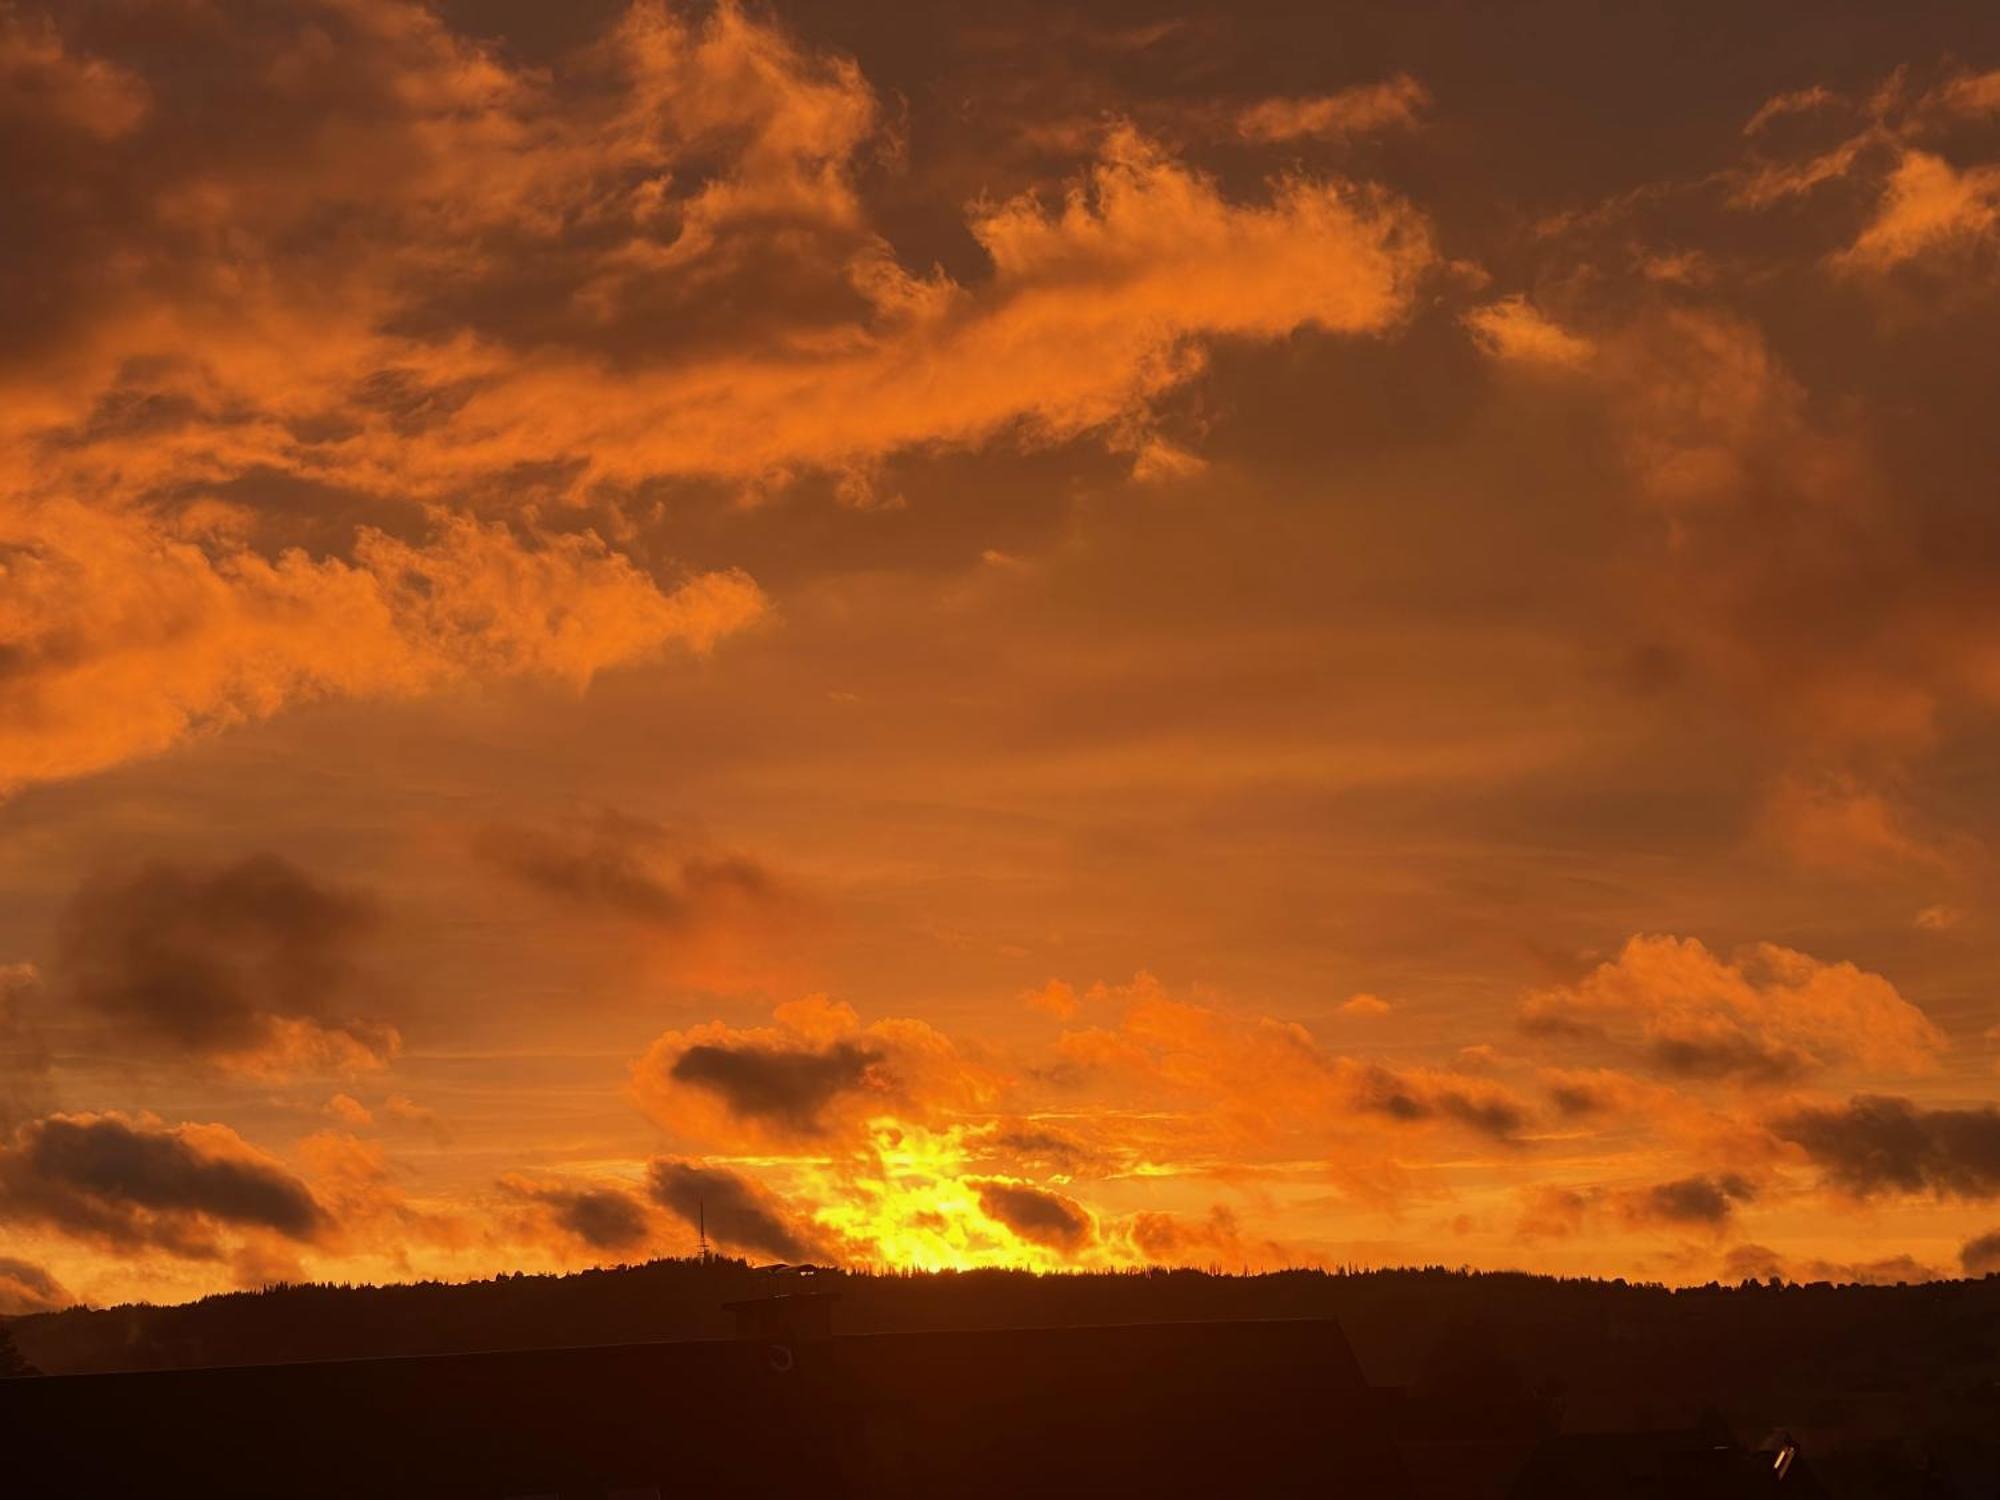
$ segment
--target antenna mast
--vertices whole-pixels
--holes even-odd
[[[705,1195],[698,1198],[698,1217],[699,1251],[701,1261],[706,1264],[710,1257],[709,1245],[706,1237],[705,1226]]]

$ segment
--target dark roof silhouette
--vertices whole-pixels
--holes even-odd
[[[11,1476],[21,1493],[47,1497],[121,1494],[526,1496],[600,1497],[617,1490],[712,1496],[1291,1495],[1397,1500],[1407,1493],[1400,1462],[1339,1326],[1329,1321],[1297,1320],[686,1342],[28,1379],[0,1385],[0,1423],[11,1435]]]

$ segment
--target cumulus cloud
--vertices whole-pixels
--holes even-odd
[[[828,1246],[808,1221],[761,1184],[729,1169],[676,1158],[656,1158],[648,1167],[649,1190],[653,1201],[690,1227],[701,1226],[715,1245],[788,1262],[802,1262],[829,1258]]]
[[[422,544],[364,529],[346,558],[289,550],[272,557],[228,535],[191,535],[150,519],[64,502],[15,505],[0,497],[0,787],[84,773],[167,748],[193,734],[268,716],[290,703],[333,696],[409,697],[465,680],[527,675],[581,689],[602,668],[645,658],[673,642],[701,651],[759,616],[763,596],[740,573],[707,573],[667,592],[592,534],[544,535],[526,542],[505,524],[447,517]]]
[[[62,917],[56,975],[65,1000],[111,1025],[118,1043],[248,1071],[274,1074],[381,1067],[401,1045],[394,1027],[357,1014],[362,974],[356,950],[375,920],[372,905],[354,893],[321,883],[284,858],[262,853],[224,866],[194,867],[163,863],[91,877],[75,892]]]
[[[0,1316],[21,1316],[60,1309],[77,1301],[45,1267],[15,1257],[0,1255]]]
[[[152,1248],[186,1258],[217,1258],[226,1232],[263,1232],[294,1242],[313,1242],[333,1228],[329,1215],[303,1182],[224,1125],[184,1125],[171,1128],[113,1113],[51,1116],[19,1126],[0,1152],[0,1220],[35,1225],[124,1252]]]
[[[310,697],[406,695],[503,675],[575,683],[678,644],[701,650],[761,614],[756,585],[727,569],[667,582],[562,515],[595,506],[627,534],[637,488],[667,480],[774,486],[802,472],[841,476],[847,493],[884,457],[906,449],[1099,436],[1150,472],[1196,463],[1150,432],[1153,403],[1200,372],[1215,339],[1278,339],[1303,328],[1376,336],[1402,322],[1435,255],[1423,216],[1377,187],[1291,173],[1239,198],[1129,127],[1113,128],[1058,193],[979,202],[965,221],[990,270],[967,280],[907,269],[858,183],[892,134],[861,70],[731,3],[700,12],[637,0],[595,40],[533,68],[454,30],[432,6],[312,0],[276,11],[239,0],[199,8],[149,0],[113,13],[57,7],[7,21],[0,81],[1,182],[23,228],[0,254],[0,280],[29,289],[0,389],[0,785],[84,774]],[[1261,135],[1376,128],[1412,114],[1422,90],[1399,80],[1250,117]]]
[[[1938,1030],[1885,979],[1844,962],[1828,963],[1774,944],[1759,944],[1730,961],[1717,957],[1696,939],[1641,935],[1630,938],[1616,959],[1600,965],[1578,983],[1531,994],[1520,1010],[1523,1029],[1548,1037],[1599,1038],[1659,1073],[1689,1080],[1727,1080],[1747,1085],[1780,1083],[1846,1064],[1905,1074],[1929,1071],[1944,1042]]]
[[[981,1210],[989,1217],[1005,1225],[1023,1239],[1070,1255],[1079,1252],[1095,1238],[1096,1226],[1089,1212],[1071,1197],[1026,1183],[990,1180],[973,1183]]]
[[[1861,1094],[1838,1106],[1808,1106],[1791,1111],[1770,1122],[1775,1135],[1796,1144],[1819,1169],[1828,1185],[1861,1198],[1894,1194],[1929,1194],[1941,1198],[1984,1199],[2000,1195],[2000,1110],[1992,1106],[1927,1109],[1905,1098]]]

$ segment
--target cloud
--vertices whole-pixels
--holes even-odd
[[[1514,364],[1574,369],[1586,366],[1597,352],[1592,341],[1566,330],[1534,307],[1524,296],[1514,295],[1469,310],[1461,317],[1477,345],[1491,357]]]
[[[1779,120],[1828,108],[1839,103],[1839,96],[1822,85],[1814,85],[1773,96],[1760,106],[1743,127],[1744,136],[1754,136]]]
[[[1029,1008],[1056,1019],[1066,1021],[1074,1018],[1079,1008],[1078,996],[1072,985],[1062,981],[1052,979],[1038,989],[1025,992],[1022,998]]]
[[[1652,1109],[1662,1102],[1663,1086],[1647,1084],[1617,1070],[1605,1068],[1585,1069],[1545,1068],[1538,1075],[1546,1095],[1560,1116],[1572,1120],[1617,1113],[1631,1113]],[[1583,1036],[1593,1035],[1586,1027]],[[1563,1034],[1559,1025],[1554,1034]]]
[[[28,1015],[29,1006],[43,991],[39,972],[30,964],[0,964],[0,1131],[10,1127],[22,1119],[44,1111],[48,1107],[51,1056],[38,1027]]]
[[[1517,1237],[1530,1240],[1567,1238],[1579,1234],[1603,1198],[1602,1190],[1595,1187],[1572,1187],[1553,1185],[1540,1185],[1521,1192],[1522,1208],[1514,1229]]]
[[[1791,1260],[1768,1247],[1750,1242],[1732,1248],[1723,1259],[1723,1274],[1730,1280],[1752,1279],[1763,1281],[1774,1276],[1795,1283],[1828,1282],[1838,1285],[1885,1286],[1943,1280],[1940,1270],[1907,1254],[1865,1262],[1839,1262],[1818,1258]]]
[[[1904,1098],[1859,1094],[1842,1106],[1798,1108],[1771,1121],[1774,1134],[1799,1146],[1822,1173],[1827,1185],[1856,1197],[1925,1193],[1941,1198],[1985,1199],[2000,1195],[2000,1110],[1993,1107],[1926,1109]]]
[[[262,1231],[295,1242],[313,1242],[332,1230],[330,1217],[303,1182],[223,1125],[185,1125],[169,1128],[114,1114],[53,1115],[18,1127],[0,1153],[0,1221],[39,1225],[125,1253],[151,1247],[186,1258],[216,1258],[223,1231]]]
[[[1616,959],[1600,965],[1578,983],[1533,993],[1522,1005],[1519,1022],[1528,1032],[1545,1036],[1598,1037],[1657,1072],[1688,1080],[1726,1080],[1746,1085],[1781,1083],[1834,1067],[1858,1065],[1886,1072],[1919,1073],[1930,1070],[1945,1040],[1929,1020],[1885,979],[1846,963],[1826,963],[1774,944],[1755,945],[1730,962],[1717,957],[1696,939],[1641,935],[1629,939]]]
[[[362,978],[355,951],[375,921],[373,907],[359,895],[321,883],[282,857],[261,853],[221,867],[193,867],[158,862],[127,872],[97,874],[78,888],[62,915],[56,977],[66,1002],[111,1024],[119,1043],[253,1073],[338,1072],[381,1067],[396,1054],[401,1041],[393,1026],[355,1014]]]
[[[598,910],[675,932],[688,932],[784,905],[784,894],[768,870],[748,858],[683,851],[670,829],[608,813],[573,829],[551,830],[496,824],[481,829],[475,844],[482,857],[529,887],[587,910]]]
[[[93,772],[313,698],[413,696],[469,681],[522,677],[572,685],[679,645],[700,652],[763,614],[764,596],[736,570],[656,578],[644,526],[661,482],[779,488],[798,475],[832,476],[850,494],[883,458],[910,450],[1098,439],[1150,474],[1198,463],[1151,430],[1156,402],[1196,378],[1218,340],[1279,340],[1306,328],[1366,338],[1400,326],[1436,256],[1424,216],[1379,187],[1290,172],[1236,195],[1126,124],[1110,129],[1051,194],[978,201],[963,223],[985,266],[961,277],[909,270],[861,184],[901,143],[861,70],[733,3],[694,12],[638,0],[591,42],[531,65],[453,29],[433,6],[308,0],[284,8],[142,0],[113,16],[63,9],[6,25],[0,180],[24,227],[0,253],[0,280],[29,289],[0,388],[0,788]],[[1403,78],[1254,117],[1286,132],[1378,128],[1413,114],[1422,90]]]
[[[691,1227],[701,1224],[712,1242],[720,1247],[766,1256],[787,1262],[804,1262],[830,1258],[823,1239],[777,1196],[753,1180],[727,1169],[676,1158],[655,1158],[648,1166],[649,1191],[653,1201]]]
[[[1391,1002],[1371,993],[1356,993],[1342,1002],[1339,1008],[1343,1014],[1359,1018],[1373,1018],[1388,1014],[1393,1008]]]
[[[0,1255],[0,1316],[14,1317],[56,1310],[73,1304],[77,1301],[45,1267],[15,1257]]]
[[[1118,1005],[1115,1025],[1072,1029],[1057,1039],[1057,1057],[1078,1075],[1079,1085],[1136,1094],[1155,1113],[1172,1106],[1183,1112],[1186,1135],[1158,1148],[1187,1150],[1198,1141],[1209,1150],[1236,1150],[1283,1141],[1324,1141],[1331,1132],[1370,1115],[1402,1126],[1449,1121],[1496,1140],[1510,1140],[1529,1118],[1527,1106],[1502,1085],[1427,1067],[1397,1070],[1330,1052],[1303,1025],[1170,997],[1156,977],[1143,971],[1125,986],[1092,988],[1094,1006]]]
[[[1720,1230],[1732,1220],[1737,1204],[1752,1201],[1758,1196],[1755,1186],[1739,1175],[1726,1173],[1714,1175],[1697,1175],[1657,1184],[1627,1195],[1622,1204],[1627,1215],[1635,1221],[1698,1225]]]
[[[295,1154],[329,1225],[314,1247],[324,1253],[380,1256],[401,1276],[413,1274],[413,1252],[433,1248],[458,1253],[479,1242],[481,1231],[470,1215],[451,1205],[439,1206],[411,1197],[380,1141],[365,1140],[336,1129],[313,1132],[298,1143]],[[246,1284],[257,1285],[256,1274],[242,1276]],[[270,1245],[258,1247],[269,1258]]]
[[[1502,1086],[1425,1068],[1396,1071],[1376,1064],[1352,1067],[1356,1108],[1405,1122],[1442,1118],[1452,1120],[1482,1135],[1504,1142],[1513,1140],[1529,1119],[1525,1105]]]
[[[23,115],[103,142],[127,135],[143,120],[150,106],[149,92],[134,74],[98,59],[72,55],[51,18],[27,15],[11,10],[0,21],[0,111]]]
[[[1145,1211],[1135,1214],[1121,1227],[1148,1263],[1179,1267],[1238,1269],[1291,1267],[1307,1263],[1312,1259],[1274,1241],[1246,1237],[1235,1213],[1226,1204],[1213,1204],[1204,1217]]]
[[[1719,1233],[1732,1226],[1737,1206],[1757,1200],[1758,1186],[1739,1173],[1701,1173],[1641,1186],[1606,1184],[1557,1185],[1547,1184],[1523,1190],[1515,1234],[1525,1240],[1574,1238],[1599,1225],[1610,1215],[1615,1223],[1630,1228],[1703,1229]]]
[[[325,1112],[345,1126],[366,1128],[374,1123],[373,1114],[363,1103],[350,1095],[343,1092],[331,1096],[325,1106]]]
[[[1431,101],[1429,91],[1407,73],[1380,82],[1351,87],[1326,96],[1266,99],[1239,112],[1236,122],[1237,132],[1246,142],[1273,143],[1312,137],[1340,140],[1352,135],[1392,128],[1412,128]]]
[[[824,1132],[823,1113],[839,1096],[870,1089],[882,1093],[884,1085],[870,1082],[870,1070],[882,1061],[881,1053],[853,1043],[838,1040],[818,1049],[696,1043],[683,1050],[666,1071],[672,1081],[715,1094],[734,1115],[798,1135],[816,1135]]]
[[[0,496],[0,791],[22,783],[73,776],[160,751],[209,730],[270,716],[291,703],[327,697],[410,697],[463,681],[525,676],[580,689],[604,668],[647,658],[671,643],[701,651],[759,616],[763,596],[737,573],[701,574],[669,593],[590,533],[522,537],[503,523],[443,517],[428,542],[413,543],[364,528],[347,559],[288,549],[273,558],[228,536],[185,534],[155,520],[61,501],[15,506]]]
[[[608,1186],[578,1186],[512,1174],[501,1179],[501,1186],[507,1192],[541,1208],[552,1226],[594,1251],[627,1251],[645,1246],[653,1235],[645,1205],[623,1188]]]
[[[1959,861],[1938,841],[1922,837],[1911,829],[1908,811],[1886,792],[1865,785],[1851,775],[1832,774],[1809,777],[1794,772],[1779,779],[1767,799],[1762,814],[1763,831],[1802,866],[1870,876],[1901,870],[1950,872]]]
[[[987,1216],[1008,1227],[1021,1238],[1073,1256],[1095,1239],[1096,1227],[1090,1213],[1068,1196],[1024,1183],[990,1180],[973,1183],[981,1209]]]
[[[1937,154],[1909,148],[1888,177],[1876,214],[1849,245],[1833,258],[1840,269],[1881,273],[1920,259],[1989,247],[2000,235],[2000,166],[1981,166],[1956,169]]]
[[[1959,1256],[1961,1267],[1968,1277],[1985,1276],[2000,1273],[2000,1229],[1968,1239],[1961,1248]]]
[[[426,1132],[438,1146],[450,1144],[451,1132],[447,1124],[436,1111],[404,1095],[398,1094],[387,1097],[382,1110],[388,1118],[398,1123],[419,1128]]]
[[[927,1118],[935,1109],[992,1100],[996,1080],[968,1062],[949,1039],[923,1021],[891,1019],[863,1026],[851,1008],[815,997],[778,1007],[775,1026],[740,1030],[719,1023],[661,1035],[635,1066],[632,1081],[641,1106],[661,1124],[695,1139],[716,1143],[820,1141],[858,1136],[875,1114]]]

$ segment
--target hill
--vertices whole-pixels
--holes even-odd
[[[2000,1395],[2000,1278],[1886,1287],[1746,1284],[1682,1288],[1431,1268],[1347,1273],[1300,1270],[1242,1277],[1193,1271],[1041,1276],[1008,1270],[918,1274],[816,1273],[814,1285],[839,1293],[837,1328],[846,1333],[1073,1326],[1224,1319],[1330,1317],[1339,1319],[1371,1384],[1441,1392],[1469,1378],[1485,1393],[1504,1388],[1550,1401],[1571,1429],[1643,1427],[1685,1421],[1711,1407],[1749,1440],[1784,1427],[1869,1493],[1870,1475],[1941,1470],[1990,1473],[1999,1461],[1991,1419]],[[507,1276],[479,1283],[370,1286],[293,1285],[175,1305],[70,1310],[15,1319],[9,1328],[23,1357],[50,1374],[725,1337],[730,1325],[722,1303],[769,1289],[773,1276],[739,1261],[666,1261],[559,1276]]]

